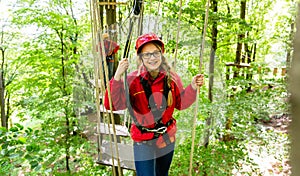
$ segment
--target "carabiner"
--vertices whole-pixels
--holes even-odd
[[[147,132],[151,132],[160,134],[164,134],[167,130],[167,128],[168,127],[164,126],[156,129],[146,129]]]

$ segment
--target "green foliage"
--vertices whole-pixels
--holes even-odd
[[[68,173],[64,171],[63,165],[64,155],[64,148],[62,148],[63,143],[61,143],[64,137],[53,134],[58,130],[51,131],[47,130],[34,130],[30,128],[24,128],[21,124],[17,124],[8,130],[4,128],[0,128],[0,145],[0,174],[5,175],[8,173],[15,175],[26,172],[26,175],[50,174],[59,175],[68,175]],[[109,171],[106,168],[95,163],[93,157],[96,153],[95,146],[83,141],[81,137],[75,136],[71,140],[72,148],[70,151],[72,155],[71,166],[75,168],[80,168],[80,170],[76,171],[75,175],[85,174],[92,175],[101,175]],[[86,151],[93,151],[87,153]]]
[[[13,34],[5,33],[17,38],[17,42],[13,43],[1,44],[1,48],[11,46],[8,53],[9,59],[5,73],[7,84],[7,95],[10,95],[10,114],[13,121],[28,122],[29,128],[16,123],[9,129],[0,128],[0,175],[10,174],[15,175],[23,174],[28,175],[109,175],[111,168],[97,165],[94,160],[97,154],[95,144],[87,142],[82,133],[84,127],[78,114],[93,109],[95,103],[93,89],[89,82],[93,77],[93,58],[91,57],[89,12],[79,5],[72,13],[71,8],[75,7],[75,2],[58,0],[52,1],[23,0],[18,2],[18,6],[14,11],[14,25],[37,28],[35,37],[26,37],[17,32]],[[266,18],[274,4],[273,0],[248,2],[246,20],[241,20],[239,16],[240,10],[240,2],[233,0],[228,1],[218,1],[218,13],[213,13],[210,9],[207,36],[205,40],[204,62],[203,71],[207,78],[207,72],[210,52],[216,52],[215,63],[215,80],[213,90],[214,99],[211,103],[207,97],[208,87],[208,79],[206,79],[206,86],[201,88],[199,107],[197,117],[197,130],[195,151],[193,161],[194,175],[232,175],[234,170],[241,170],[241,164],[248,165],[251,171],[245,171],[245,175],[259,172],[255,164],[247,155],[247,145],[262,146],[274,145],[277,140],[283,143],[287,141],[288,135],[276,134],[261,127],[259,122],[268,121],[273,114],[289,112],[285,80],[261,78],[257,80],[233,79],[227,82],[223,80],[224,72],[223,63],[233,61],[236,55],[236,45],[237,35],[243,33],[248,35],[242,42],[247,42],[250,47],[257,43],[257,63],[262,63],[271,50],[274,43],[281,42],[289,45],[290,39],[290,24],[293,20],[294,11],[292,6],[289,13],[278,17],[275,23],[276,31],[269,27],[274,23],[273,18]],[[183,4],[179,36],[178,57],[176,70],[182,78],[185,87],[191,82],[191,77],[198,73],[200,46],[204,21],[205,7],[204,1],[191,0]],[[176,111],[174,115],[178,122],[177,145],[170,175],[187,175],[191,143],[191,135],[192,121],[195,110],[193,106],[185,111]],[[152,7],[149,3],[145,8],[145,15],[160,16],[161,27],[160,31],[166,44],[167,53],[173,54],[176,47],[176,42],[179,6],[177,1],[161,1],[162,14],[155,8],[159,1],[153,1]],[[210,51],[211,39],[211,27],[214,21],[218,24],[218,51]],[[285,159],[288,154],[287,150],[279,153],[269,148],[270,153],[281,159]],[[203,147],[206,129],[210,129],[210,142],[207,147]],[[208,126],[204,123],[209,116],[213,118],[212,124]],[[70,171],[66,171],[66,158],[67,154],[69,161]],[[282,50],[275,53],[282,57]],[[228,121],[232,128],[225,128]],[[228,142],[224,140],[226,136],[230,137]],[[246,91],[251,83],[251,91]],[[123,11],[128,7],[120,7]],[[129,171],[125,175],[133,175]],[[238,89],[233,91],[233,86]]]
[[[36,26],[40,31],[44,30],[48,32],[40,33],[33,40],[27,41],[19,45],[23,48],[20,57],[16,59],[19,63],[23,63],[25,68],[20,71],[19,81],[13,83],[9,89],[21,93],[17,96],[12,97],[14,108],[19,110],[16,116],[22,120],[31,119],[39,119],[41,124],[34,128],[40,129],[33,141],[26,141],[29,143],[25,148],[35,154],[28,155],[24,155],[31,167],[29,169],[32,174],[49,173],[56,171],[67,173],[66,168],[75,169],[71,161],[78,155],[78,151],[82,146],[85,140],[79,134],[83,130],[78,128],[78,120],[75,114],[75,102],[74,98],[79,98],[74,95],[74,85],[79,63],[79,52],[82,48],[80,43],[89,26],[84,19],[82,23],[77,21],[81,18],[86,18],[80,14],[72,14],[76,11],[73,5],[68,1],[51,1],[47,4],[42,4],[38,1],[20,1],[23,6],[14,11],[14,23],[21,25]],[[76,87],[76,93],[79,93],[82,89]],[[85,82],[83,89],[87,87]],[[83,85],[82,80],[79,84]],[[69,162],[70,166],[65,163]]]
[[[30,128],[24,128],[21,124],[16,124],[8,130],[4,128],[0,128],[0,155],[1,153],[0,162],[0,166],[1,164],[0,171],[1,175],[4,175],[8,173],[12,173],[13,174],[23,170],[21,169],[29,168],[33,170],[39,170],[39,164],[42,160],[42,157],[37,155],[37,154],[41,149],[39,144],[33,141],[37,138],[38,132]]]
[[[231,175],[236,171],[242,174],[260,173],[257,161],[253,160],[254,158],[249,157],[249,148],[259,148],[258,151],[264,151],[267,153],[261,152],[254,153],[259,156],[274,155],[281,161],[288,159],[288,137],[286,134],[276,133],[272,131],[261,131],[265,129],[262,127],[261,122],[265,122],[275,114],[289,113],[289,108],[287,100],[288,96],[285,86],[286,86],[284,79],[273,79],[257,81],[246,81],[243,79],[236,79],[233,81],[228,82],[228,90],[224,92],[219,91],[215,92],[215,97],[220,97],[211,103],[204,98],[200,99],[198,122],[196,140],[195,142],[196,146],[193,155],[193,171],[194,175]],[[194,114],[194,107],[181,112],[176,112],[175,117],[177,119],[178,129],[177,137],[178,143],[175,153],[171,169],[171,175],[188,175],[188,172],[191,148],[191,115]],[[203,139],[205,136],[205,124],[201,123],[210,115],[214,118],[213,123],[209,128],[211,131],[209,146],[203,147]],[[281,139],[280,146],[276,144],[275,136]],[[230,129],[225,128],[228,119],[230,119]],[[252,88],[250,92],[245,90],[249,87],[249,83],[252,83]],[[231,89],[232,85],[237,87],[236,92]],[[278,148],[284,146],[285,148],[281,150],[281,155]],[[205,92],[205,88],[200,90]]]
[[[228,143],[220,142],[211,144],[207,147],[201,146],[200,141],[196,139],[195,143],[197,144],[194,151],[193,156],[194,156],[193,161],[192,169],[193,171],[193,175],[231,175],[232,169],[239,167],[239,160],[245,160],[246,154],[244,151],[246,146],[236,141],[226,142]],[[176,148],[173,162],[172,163],[170,175],[188,175],[188,171],[190,159],[191,138],[186,136],[186,140]]]

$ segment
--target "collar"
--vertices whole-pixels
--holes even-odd
[[[166,74],[166,71],[162,69],[161,68],[158,75],[154,80],[148,71],[145,71],[140,74],[140,76],[144,79],[152,82],[158,80],[160,80],[164,78]]]

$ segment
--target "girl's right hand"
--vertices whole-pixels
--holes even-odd
[[[116,71],[114,77],[115,80],[117,81],[121,80],[121,78],[124,72],[128,69],[129,63],[127,58],[122,58],[124,59],[120,60]]]

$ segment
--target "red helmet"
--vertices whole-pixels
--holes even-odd
[[[154,42],[160,45],[161,47],[161,52],[164,53],[164,44],[156,34],[152,33],[147,33],[142,35],[137,38],[135,48],[137,53],[141,52],[140,51],[140,48],[145,44],[150,42]]]

